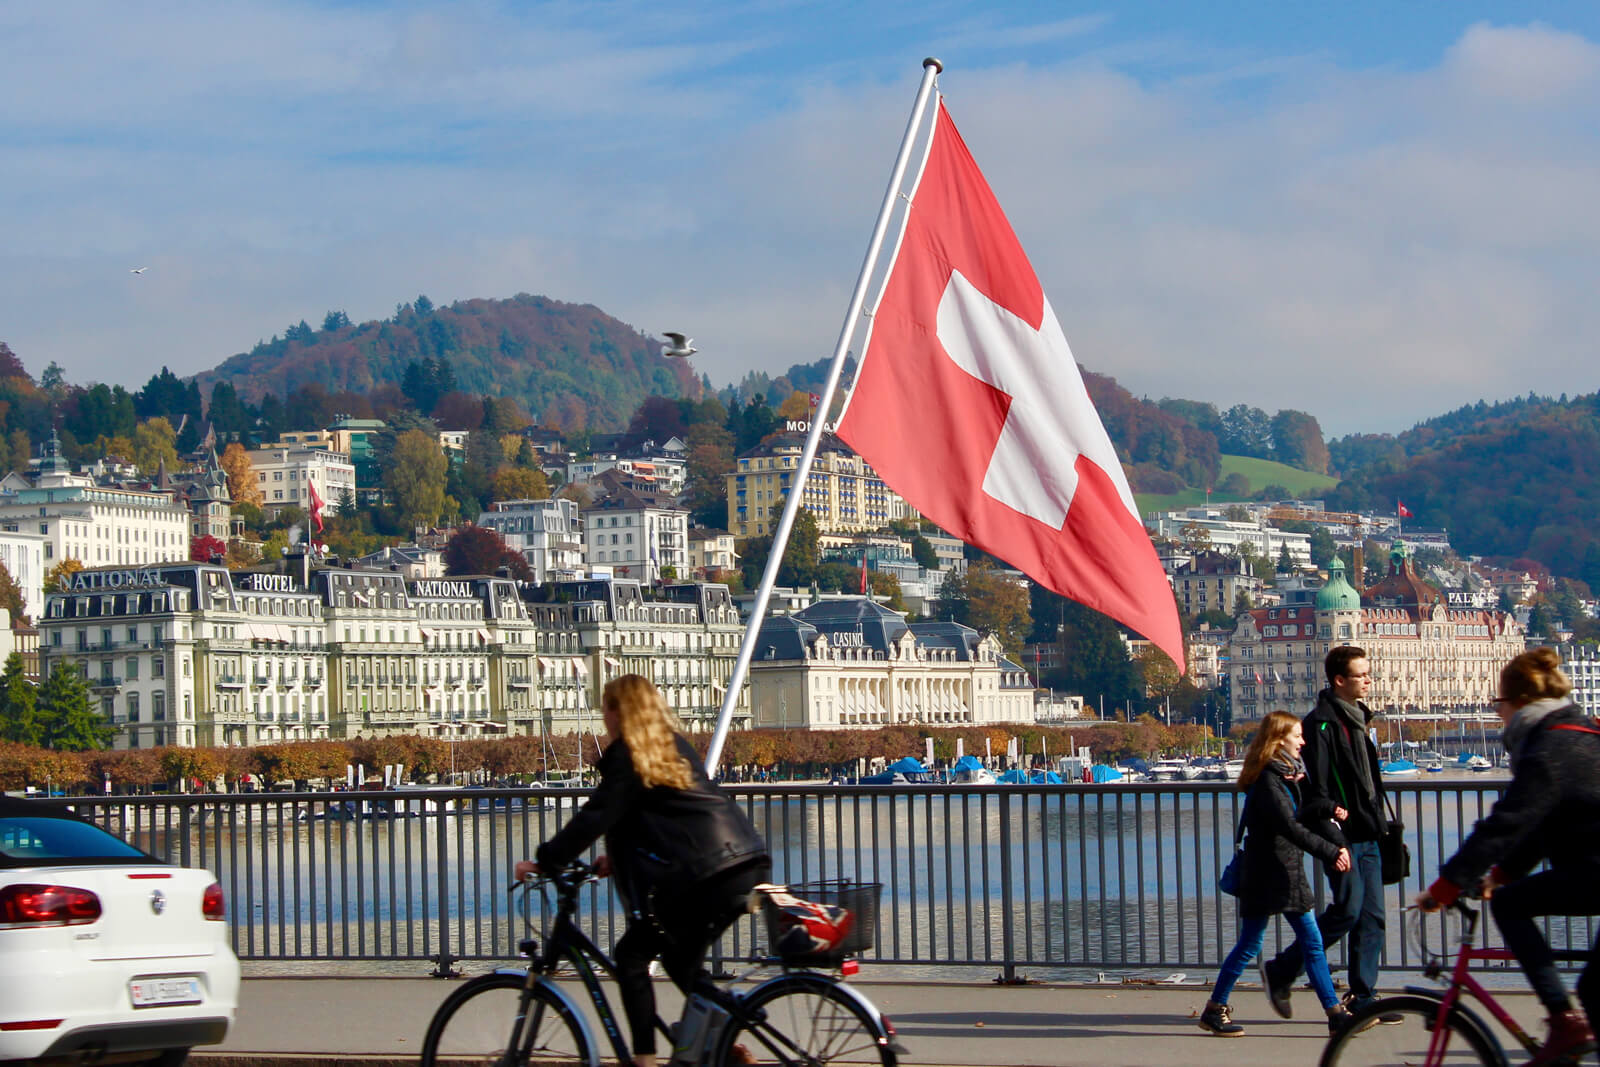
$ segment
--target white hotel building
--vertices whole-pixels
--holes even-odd
[[[824,601],[792,614],[769,616],[761,628],[750,670],[751,725],[758,728],[823,729],[873,729],[892,724],[915,724],[935,726],[1033,723],[1035,693],[1026,671],[1006,658],[997,639],[955,623],[908,623],[898,614],[863,596]]]
[[[299,573],[229,571],[213,564],[183,562],[145,567],[91,569],[73,575],[68,590],[48,596],[39,626],[41,671],[66,662],[83,670],[101,714],[116,727],[115,747],[253,745],[292,740],[419,733],[460,738],[599,731],[599,691],[610,678],[635,671],[653,678],[683,722],[706,724],[721,704],[743,629],[725,585],[677,585],[646,601],[638,581],[599,579],[534,587],[488,576],[412,580],[395,571],[317,569]]]

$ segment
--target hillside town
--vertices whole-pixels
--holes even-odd
[[[20,594],[20,620],[5,635],[34,685],[65,666],[78,671],[113,747],[232,746],[414,734],[450,740],[595,732],[601,687],[623,673],[652,678],[688,730],[710,730],[722,705],[752,602],[745,577],[787,489],[808,423],[791,419],[735,457],[721,478],[726,529],[699,523],[685,489],[694,480],[685,439],[593,434],[579,452],[555,430],[524,427],[517,449],[535,458],[534,496],[493,500],[479,515],[359,554],[339,554],[322,535],[342,512],[393,494],[393,484],[363,482],[383,421],[340,418],[323,428],[286,432],[248,449],[205,433],[202,447],[149,475],[110,460],[73,470],[53,437],[29,466],[0,480],[0,558]],[[1326,650],[1348,642],[1368,648],[1375,668],[1374,704],[1402,717],[1477,716],[1493,698],[1497,666],[1527,646],[1531,626],[1561,646],[1587,707],[1600,695],[1595,648],[1539,616],[1549,582],[1454,555],[1445,530],[1417,527],[1396,514],[1331,512],[1315,501],[1245,502],[1150,513],[1145,520],[1188,630],[1182,677],[1138,635],[1117,630],[1114,651],[1136,672],[1131,693],[1055,686],[1087,652],[1078,633],[1040,618],[1008,633],[987,601],[1041,604],[1026,577],[927,524],[840,439],[826,433],[803,500],[819,564],[809,581],[780,589],[760,626],[748,679],[734,701],[734,729],[845,729],[1001,725],[1140,717],[1199,722],[1218,733],[1315,700]],[[248,540],[243,516],[253,510],[296,520],[279,542]],[[440,429],[430,444],[445,464],[463,463],[471,434]],[[488,566],[463,571],[451,545],[488,537]]]

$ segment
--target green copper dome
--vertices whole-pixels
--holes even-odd
[[[1316,596],[1315,611],[1352,611],[1359,610],[1361,605],[1359,593],[1346,581],[1343,561],[1336,557],[1331,563],[1329,580]]]

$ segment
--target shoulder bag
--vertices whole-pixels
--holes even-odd
[[[1385,803],[1389,817],[1379,842],[1383,885],[1392,885],[1400,882],[1411,875],[1411,856],[1409,848],[1404,839],[1404,824],[1397,816],[1391,800],[1385,790]]]
[[[1244,818],[1248,803],[1248,796],[1241,810],[1237,824],[1234,839],[1235,851],[1232,858],[1218,877],[1217,888],[1227,895],[1238,897],[1242,890],[1244,862],[1242,847],[1242,840],[1244,832]]]

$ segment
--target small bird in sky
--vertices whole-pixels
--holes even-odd
[[[662,354],[666,356],[684,358],[689,356],[698,351],[693,345],[693,339],[686,336],[682,333],[668,331],[663,334],[672,342],[671,347],[664,347]]]
[[[141,274],[145,272],[148,268],[146,267],[140,267],[131,269],[130,268],[130,273]]]

